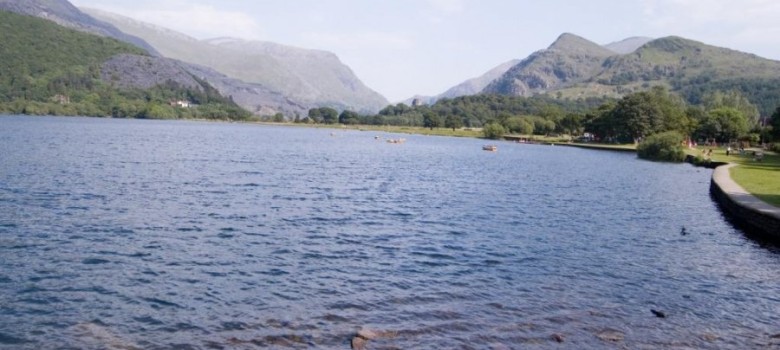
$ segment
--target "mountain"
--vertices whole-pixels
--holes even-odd
[[[604,45],[604,47],[613,52],[619,54],[627,54],[632,53],[644,45],[653,40],[653,38],[645,37],[630,37],[630,38]]]
[[[223,96],[230,96],[234,102],[256,115],[265,116],[269,116],[278,113],[289,116],[303,116],[307,115],[309,107],[292,100],[278,92],[271,90],[260,84],[247,83],[237,79],[231,78],[208,67],[182,62],[188,71],[216,88]]]
[[[620,97],[629,93],[647,90],[654,86],[664,86],[686,98],[691,103],[698,104],[703,95],[710,92],[736,90],[743,94],[759,107],[762,114],[771,113],[780,101],[780,62],[759,57],[748,53],[717,47],[675,36],[649,40],[634,50],[634,47],[648,38],[630,38],[620,42],[601,47],[585,39],[569,34],[563,34],[548,49],[539,51],[529,56],[486,87],[482,92],[514,96],[531,96],[541,94],[548,94],[559,98]],[[616,53],[610,50],[630,52],[625,54]]]
[[[148,42],[164,56],[211,68],[229,77],[251,84],[258,84],[271,91],[276,92],[300,105],[311,107],[327,106],[361,112],[375,112],[389,103],[386,99],[363,84],[348,67],[341,62],[336,55],[324,51],[303,49],[274,43],[227,38],[222,38],[207,40],[198,40],[181,33],[118,15],[92,9],[82,9],[87,13],[101,20],[111,23],[125,32],[142,38]]]
[[[465,81],[436,96],[427,96],[417,95],[402,102],[408,105],[412,105],[416,99],[417,103],[425,104],[433,104],[438,100],[444,98],[453,98],[478,94],[490,83],[501,76],[511,68],[521,61],[519,60],[512,60],[501,64],[482,75]]]
[[[250,114],[242,110],[230,100],[219,95],[213,87],[195,77],[175,61],[151,56],[141,48],[120,41],[66,28],[48,20],[6,11],[0,11],[0,74],[0,112],[10,113],[131,117],[156,118],[245,118]],[[192,108],[173,108],[170,101],[183,101],[199,105]]]
[[[660,81],[664,82],[681,81],[708,75],[710,79],[755,78],[780,75],[780,62],[764,59],[755,55],[709,45],[679,37],[673,36],[650,41],[630,54],[611,57],[604,61],[602,72],[593,77],[602,84],[617,85],[633,84],[651,81]]]
[[[500,65],[490,70],[481,76],[468,80],[447,90],[443,93],[437,96],[437,99],[444,98],[453,98],[461,96],[472,95],[479,93],[493,81],[501,76],[521,61],[519,60],[511,60]]]
[[[603,47],[588,40],[572,34],[564,33],[549,47],[545,50],[538,51],[511,68],[500,77],[489,84],[482,92],[487,93],[525,96],[552,91],[567,85],[587,79],[599,73],[601,69],[601,65],[606,58],[615,54]]]
[[[47,19],[65,27],[101,36],[108,37],[132,44],[141,48],[153,55],[159,55],[153,47],[141,39],[124,33],[112,25],[98,20],[85,14],[66,0],[0,0],[0,10]]]

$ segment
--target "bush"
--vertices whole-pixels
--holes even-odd
[[[485,138],[492,139],[498,139],[502,138],[506,131],[504,127],[500,124],[494,123],[490,123],[485,125],[483,129],[483,134]]]
[[[772,144],[770,149],[775,152],[780,153],[780,142]]]
[[[675,131],[670,131],[649,136],[637,147],[637,153],[639,158],[656,161],[675,162],[683,162],[685,158],[685,153],[682,146],[684,138],[681,134]]]

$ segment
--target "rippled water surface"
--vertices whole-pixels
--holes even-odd
[[[387,337],[368,342],[372,349],[652,348],[750,348],[777,345],[780,331],[780,250],[750,239],[726,220],[708,195],[711,170],[639,161],[633,155],[571,148],[500,143],[498,152],[483,152],[481,140],[412,136],[403,144],[390,144],[374,138],[382,133],[208,123],[60,118],[0,117],[0,349],[200,349],[307,348],[349,349],[352,336],[363,327],[387,333]],[[654,317],[650,309],[664,311],[666,318]]]

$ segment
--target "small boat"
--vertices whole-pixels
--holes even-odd
[[[401,138],[397,139],[388,139],[387,142],[389,143],[398,144],[406,142],[406,139],[404,138]]]
[[[495,145],[484,145],[482,148],[483,150],[488,151],[494,152],[497,151],[497,146]]]

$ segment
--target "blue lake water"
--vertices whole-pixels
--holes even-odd
[[[780,332],[780,250],[751,239],[728,222],[709,196],[710,170],[685,165],[644,162],[629,154],[547,146],[500,143],[498,152],[484,152],[481,140],[407,135],[405,144],[389,144],[374,137],[400,137],[384,133],[216,123],[7,116],[0,119],[0,349],[203,349],[306,348],[349,349],[352,336],[362,327],[391,332],[394,336],[369,342],[373,349],[663,348],[755,348],[780,343],[772,336]],[[650,309],[665,311],[667,318],[654,317]],[[555,333],[564,338],[561,344],[551,338]]]

